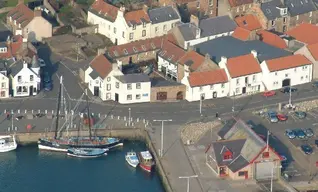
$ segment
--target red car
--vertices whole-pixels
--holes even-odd
[[[277,117],[279,121],[286,121],[288,119],[287,115],[281,114],[277,114]]]
[[[263,93],[263,96],[268,97],[270,97],[276,95],[276,92],[274,91],[267,91]]]

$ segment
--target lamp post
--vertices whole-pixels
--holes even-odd
[[[167,119],[165,120],[152,120],[155,122],[161,122],[162,123],[161,132],[161,144],[159,156],[162,157],[163,155],[163,134],[164,122],[170,122],[173,120],[171,119]]]
[[[270,192],[273,192],[273,183],[274,171],[275,167],[277,169],[278,168],[282,168],[282,166],[273,166],[271,172],[271,181]]]
[[[292,106],[291,99],[292,93],[291,89],[293,88],[289,87],[289,106]]]
[[[233,114],[235,111],[235,93],[234,91],[233,94],[234,98],[233,96],[232,110]]]
[[[191,176],[180,176],[179,179],[187,179],[187,192],[189,192],[190,188],[190,182],[189,184],[190,178],[196,178],[199,176],[197,175],[193,175]]]
[[[129,127],[131,123],[131,108],[128,109],[129,113],[129,116],[128,119],[129,117],[128,121]]]
[[[199,109],[201,117],[202,115],[202,104],[203,96],[201,94],[200,99],[200,104]]]

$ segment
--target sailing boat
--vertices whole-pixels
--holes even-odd
[[[46,138],[40,138],[38,141],[38,148],[42,150],[47,150],[63,152],[68,152],[68,149],[75,148],[90,148],[107,149],[123,145],[123,143],[120,139],[107,137],[95,136],[93,137],[91,134],[91,124],[89,121],[89,137],[81,137],[77,136],[73,137],[58,137],[59,119],[59,114],[62,97],[63,79],[62,75],[60,78],[60,83],[58,101],[55,119],[55,130],[54,137]],[[88,114],[89,120],[91,116],[89,112],[89,108],[87,105],[88,109]],[[88,98],[87,93],[84,94],[86,94],[86,98]],[[88,99],[87,102],[88,104]]]
[[[15,135],[3,135],[5,136],[0,136],[0,152],[7,152],[15,150],[17,148],[17,144],[15,139]]]

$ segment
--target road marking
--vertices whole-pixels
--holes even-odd
[[[69,94],[65,86],[64,87],[64,83],[63,85],[65,92],[70,100],[72,100],[72,99]],[[56,75],[59,81],[60,81],[60,77],[56,72],[55,76]]]
[[[75,76],[79,75],[77,73],[77,72],[72,70],[66,65],[61,61],[59,62],[66,68]]]

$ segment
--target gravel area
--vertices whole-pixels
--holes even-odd
[[[318,108],[318,100],[313,100],[311,101],[306,101],[298,103],[295,104],[296,108],[296,110],[305,111],[309,111],[313,109]]]

